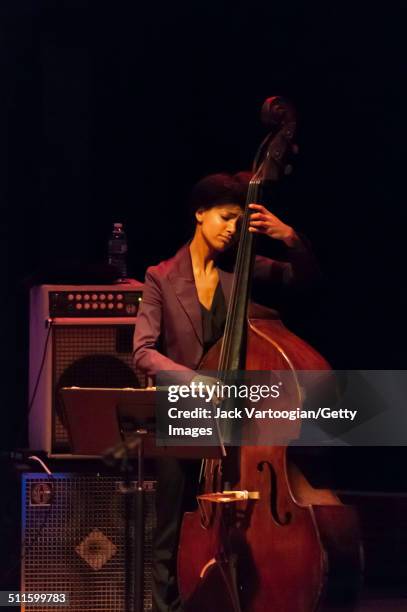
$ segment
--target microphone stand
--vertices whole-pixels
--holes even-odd
[[[104,455],[104,461],[110,466],[120,461],[120,469],[123,474],[123,483],[120,490],[125,496],[125,612],[143,612],[144,606],[144,450],[143,437],[148,431],[140,428],[133,432],[129,440],[124,441],[107,451]],[[135,486],[131,479],[131,461],[129,453],[137,448],[137,481]]]

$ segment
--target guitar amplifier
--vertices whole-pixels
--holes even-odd
[[[130,580],[130,592],[136,593],[137,587],[132,581],[135,575],[135,535],[136,502],[119,476],[109,475],[62,473],[45,474],[25,473],[22,477],[22,546],[21,591],[33,593],[66,593],[69,598],[69,606],[36,605],[24,604],[23,611],[49,612],[64,609],[74,612],[123,612],[126,608]],[[155,481],[144,481],[143,603],[144,612],[152,610],[151,580],[152,540],[155,527]],[[130,528],[126,532],[125,517],[130,520]],[[137,483],[133,482],[129,485],[135,487]]]
[[[86,387],[144,388],[147,383],[144,375],[134,369],[132,362],[133,338],[139,304],[142,298],[143,283],[132,281],[115,285],[45,285],[33,287],[30,296],[29,404],[29,445],[31,449],[46,451],[50,455],[69,454],[70,450],[68,434],[61,417],[58,392],[60,388],[73,386]]]

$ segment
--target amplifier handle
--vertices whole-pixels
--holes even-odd
[[[52,319],[47,319],[47,322],[52,322],[52,326],[65,326],[104,325],[135,325],[138,317],[87,317],[78,317],[74,318],[62,317],[57,317]]]

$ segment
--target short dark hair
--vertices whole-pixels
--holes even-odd
[[[189,200],[189,208],[193,214],[200,209],[206,210],[216,205],[225,204],[236,204],[240,206],[244,209],[250,180],[253,177],[251,172],[243,171],[233,175],[225,173],[213,174],[207,176],[196,183],[191,192]]]

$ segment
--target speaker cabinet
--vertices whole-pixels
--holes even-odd
[[[29,445],[32,449],[45,451],[50,455],[70,453],[68,433],[61,419],[58,391],[63,386],[98,387],[125,387],[142,388],[146,386],[145,376],[133,368],[132,357],[134,328],[137,323],[137,312],[139,303],[142,298],[142,284],[135,281],[118,285],[104,286],[76,286],[44,285],[32,288],[30,298],[29,437]]]
[[[95,475],[64,473],[55,473],[51,476],[27,472],[22,478],[22,591],[46,593],[69,593],[69,612],[122,612],[126,609],[125,600],[130,581],[134,579],[135,531],[135,496],[125,492],[121,478],[109,475]],[[155,495],[155,481],[146,481],[144,500],[144,611],[152,610],[151,579],[152,536],[155,525],[154,499]],[[49,612],[66,608],[26,604],[22,609],[28,611]],[[125,514],[130,517],[130,542],[126,537]],[[129,574],[126,580],[126,563]]]

